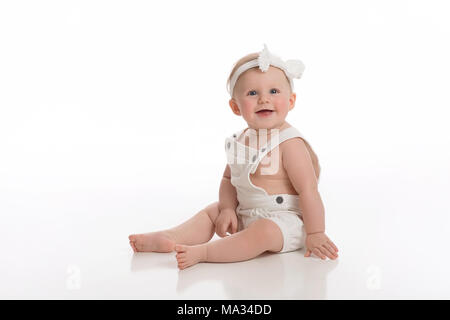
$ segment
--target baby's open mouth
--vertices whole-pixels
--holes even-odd
[[[267,109],[263,109],[256,112],[256,113],[263,116],[268,115],[270,115],[274,110]]]

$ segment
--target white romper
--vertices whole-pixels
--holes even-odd
[[[236,188],[238,204],[236,211],[238,218],[238,231],[245,229],[253,222],[259,219],[264,218],[274,221],[279,227],[283,235],[283,246],[280,252],[287,252],[297,250],[303,248],[305,244],[306,233],[301,218],[301,211],[299,205],[299,195],[282,194],[270,195],[262,188],[255,186],[250,179],[250,174],[254,174],[261,160],[272,150],[284,141],[296,137],[304,138],[302,134],[295,128],[291,126],[283,130],[271,134],[271,139],[257,149],[239,142],[239,138],[246,129],[242,130],[225,139],[225,148],[227,156],[227,161],[231,171],[231,183]]]

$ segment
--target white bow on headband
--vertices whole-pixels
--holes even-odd
[[[258,66],[262,72],[266,72],[269,68],[270,65],[279,68],[283,70],[289,80],[292,90],[294,89],[293,82],[293,78],[301,78],[305,67],[301,60],[290,60],[284,61],[277,56],[270,53],[265,43],[264,48],[259,54],[258,58],[245,63],[238,68],[233,75],[229,82],[228,91],[232,97],[233,93],[233,90],[237,80],[241,74],[249,69],[253,68]]]

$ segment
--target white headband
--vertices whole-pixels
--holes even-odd
[[[258,58],[245,63],[238,68],[235,72],[230,80],[229,84],[227,89],[231,96],[233,95],[233,91],[237,80],[241,74],[249,69],[259,66],[259,68],[262,72],[266,72],[269,68],[270,65],[279,68],[283,70],[289,80],[292,90],[294,90],[293,81],[294,78],[301,78],[305,67],[302,61],[298,60],[290,60],[284,61],[277,56],[269,52],[267,47],[264,43],[264,48],[259,54]]]

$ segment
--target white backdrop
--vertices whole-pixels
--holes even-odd
[[[228,74],[236,60],[247,53],[261,51],[265,42],[271,51],[286,59],[300,59],[307,65],[302,80],[296,80],[297,104],[286,119],[306,136],[317,153],[323,170],[320,187],[325,206],[330,237],[357,262],[359,253],[365,257],[361,274],[373,263],[384,271],[386,298],[411,294],[405,282],[398,280],[404,270],[397,261],[416,267],[408,276],[435,274],[435,278],[418,285],[425,296],[450,297],[445,269],[450,259],[445,255],[448,238],[450,205],[445,201],[449,191],[450,130],[448,124],[449,112],[450,36],[449,5],[443,1],[234,1],[12,1],[0,3],[0,234],[0,277],[4,284],[0,290],[0,297],[65,297],[61,290],[70,265],[79,265],[82,270],[90,270],[85,256],[96,257],[113,243],[127,252],[127,234],[166,228],[181,222],[217,198],[219,185],[226,161],[223,146],[224,137],[246,126],[245,122],[230,111],[225,84]],[[373,245],[370,250],[364,248],[365,240]],[[406,285],[400,291],[395,281]],[[110,242],[103,241],[106,233]]]

